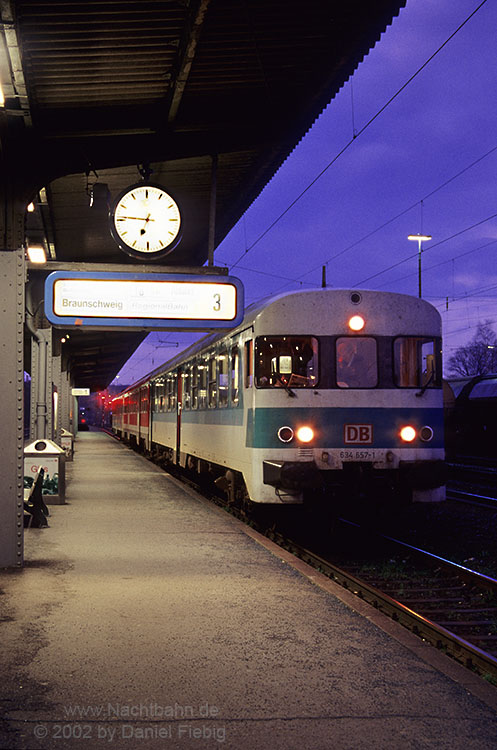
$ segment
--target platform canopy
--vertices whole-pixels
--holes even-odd
[[[383,33],[407,0],[132,0],[1,0],[0,79],[6,103],[0,110],[1,169],[17,199],[35,202],[37,211],[27,216],[27,240],[44,242],[52,258],[58,262],[133,263],[118,248],[108,230],[107,203],[122,190],[140,179],[138,166],[153,169],[150,179],[167,187],[183,207],[183,240],[161,265],[199,267],[207,260],[211,226],[211,246],[219,243],[247,209]],[[78,373],[78,385],[103,388],[138,344],[136,333],[115,345],[120,354],[108,354],[106,363],[91,343],[93,369]],[[80,335],[74,357],[84,357],[84,337]],[[215,182],[215,229],[212,197]]]

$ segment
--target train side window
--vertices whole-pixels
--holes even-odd
[[[166,400],[166,411],[175,411],[176,407],[176,391],[175,387],[176,383],[174,376],[172,374],[168,376],[166,383],[166,391],[167,395]]]
[[[377,344],[375,339],[370,337],[341,337],[336,339],[336,380],[338,388],[373,388],[377,386],[378,382]]]
[[[158,406],[159,402],[160,385],[158,380],[152,382],[152,395],[153,393],[152,402],[152,411],[156,414],[159,410]]]
[[[280,387],[303,388],[316,386],[318,382],[318,342],[316,338],[311,336],[262,336],[256,338],[255,347],[255,380],[257,388]]]
[[[239,352],[238,347],[233,347],[231,351],[231,397],[231,403],[236,406],[239,402]]]
[[[198,409],[198,365],[194,364],[191,369],[191,409]]]
[[[203,409],[207,408],[207,382],[208,366],[208,362],[205,358],[198,366],[198,408]]]
[[[245,343],[245,388],[250,388],[253,384],[253,340],[251,339]]]
[[[222,351],[218,356],[218,392],[219,406],[224,407],[228,405],[229,385],[229,378],[228,374],[229,366],[228,354],[227,351]]]
[[[394,384],[400,387],[440,387],[440,373],[438,372],[436,350],[436,339],[423,337],[399,337],[394,340]]]
[[[189,366],[182,375],[183,381],[183,401],[182,405],[183,409],[187,410],[191,410],[191,369]]]
[[[216,357],[212,354],[208,364],[208,408],[215,408],[217,401],[217,381],[216,372],[217,368]]]

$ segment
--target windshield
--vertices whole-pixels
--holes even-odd
[[[318,379],[318,344],[317,339],[311,336],[265,336],[256,338],[255,347],[255,366],[256,386],[264,388],[277,387],[306,388],[316,386]]]
[[[375,339],[368,337],[341,337],[336,340],[336,380],[339,388],[375,388],[378,382],[377,347]]]
[[[394,383],[400,387],[433,387],[440,386],[440,378],[436,364],[436,342],[435,338],[415,337],[399,337],[394,340]]]

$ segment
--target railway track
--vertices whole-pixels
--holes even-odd
[[[423,639],[497,686],[497,581],[489,577],[389,537],[378,537],[378,541],[385,546],[386,555],[383,560],[335,560],[312,551],[272,530],[268,535],[276,542]],[[368,547],[372,540],[368,537]]]
[[[447,490],[447,500],[461,502],[481,507],[497,510],[497,496],[472,492],[466,489],[448,485]]]
[[[456,463],[448,463],[450,478],[447,487],[447,499],[488,508],[497,508],[497,467],[494,461],[468,457],[459,459]]]
[[[454,481],[463,481],[472,482],[476,481],[483,484],[488,484],[494,487],[497,480],[497,467],[494,462],[489,461],[485,462],[468,459],[467,462],[447,462],[447,466],[449,471],[449,477]]]

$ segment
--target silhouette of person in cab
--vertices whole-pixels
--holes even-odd
[[[358,350],[358,341],[351,338],[341,338],[337,344],[337,360],[336,364],[337,378],[337,383],[341,388],[354,387],[364,387],[368,385],[367,372],[371,363],[367,363],[363,356]]]

